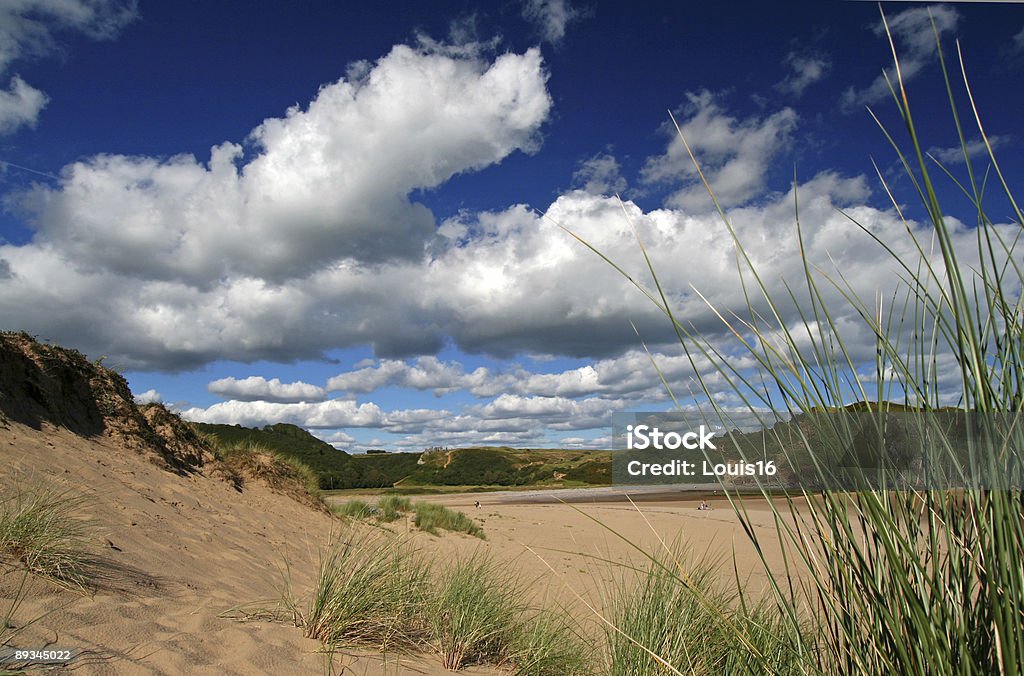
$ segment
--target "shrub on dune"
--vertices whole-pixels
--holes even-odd
[[[438,529],[465,533],[485,540],[482,528],[463,512],[452,510],[436,503],[418,502],[414,505],[415,512],[414,525],[430,534],[438,535]]]

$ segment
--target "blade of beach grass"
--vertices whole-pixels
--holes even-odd
[[[646,550],[629,537],[573,504],[558,500],[621,541],[640,554],[643,559],[649,562],[651,572],[659,571],[669,576],[681,586],[713,620],[726,630],[725,635],[734,640],[756,657],[763,657],[759,647],[751,642],[733,616],[723,612],[721,607],[708,597],[697,580],[686,572],[686,568],[673,550],[663,540],[636,504],[627,496],[631,504],[646,522],[662,546],[668,553],[668,560],[674,565],[668,566],[664,559]],[[670,658],[666,655],[656,656],[650,647],[644,647],[644,651],[656,657],[661,664]],[[584,601],[585,605],[594,613],[595,610],[592,605]],[[608,620],[604,615],[597,614],[603,623]],[[523,545],[530,551],[536,555],[535,549]],[[583,601],[581,596],[573,589],[575,595]],[[551,565],[542,560],[549,569]],[[635,642],[634,638],[628,637],[631,642]]]
[[[682,672],[675,668],[652,650],[630,636],[617,626],[598,608],[591,603],[571,585],[566,585],[579,602],[585,606],[607,628],[628,641],[647,654],[660,665],[676,676],[684,676]],[[554,575],[559,578],[563,577],[548,561],[535,550],[527,545],[523,545],[526,549],[536,556],[550,571]]]
[[[634,323],[630,320],[630,324],[638,338],[652,366],[658,374],[660,380],[677,409],[681,409],[679,402],[673,390],[671,385],[666,378],[657,361],[651,353],[642,337],[640,335],[639,331]]]
[[[985,213],[985,183],[977,184],[944,61],[940,61],[960,145],[968,164],[967,184],[953,180],[978,214],[976,230],[978,265],[970,265],[954,242],[913,116],[895,43],[882,13],[896,71],[889,88],[909,140],[910,152],[905,154],[893,136],[869,110],[896,153],[928,216],[930,237],[939,250],[926,251],[880,172],[880,178],[918,258],[906,263],[890,245],[849,214],[843,215],[879,244],[901,270],[904,291],[864,304],[834,260],[835,277],[810,264],[805,250],[796,191],[797,234],[810,310],[805,312],[794,289],[784,282],[789,304],[796,306],[797,328],[808,336],[810,351],[806,352],[749,256],[673,115],[676,131],[733,242],[747,318],[717,309],[699,290],[693,289],[757,366],[763,389],[739,367],[728,364],[724,350],[674,315],[644,244],[637,239],[655,286],[651,292],[626,275],[670,319],[711,409],[722,416],[706,375],[697,369],[697,354],[709,361],[709,368],[760,419],[755,402],[772,402],[774,387],[788,413],[835,409],[830,423],[838,434],[850,434],[844,404],[854,394],[872,412],[866,387],[817,277],[823,278],[875,337],[875,406],[885,413],[894,394],[902,394],[908,412],[921,430],[932,430],[937,423],[926,412],[941,411],[946,395],[939,387],[939,356],[948,353],[955,359],[961,391],[958,405],[971,413],[1021,413],[1024,403],[1024,329],[1021,317],[1021,267],[1014,256],[1020,241],[1019,229],[1007,239]],[[756,482],[772,513],[776,537],[812,575],[794,582],[787,555],[782,580],[766,563],[750,513],[727,489],[725,494],[762,561],[782,621],[795,633],[788,637],[805,670],[919,673],[1020,673],[1024,657],[1024,510],[1019,484],[1008,490],[990,490],[983,484],[952,492],[942,486],[909,490],[801,491],[804,508],[791,526],[763,483]],[[1022,448],[1012,424],[992,451],[971,441],[967,450],[980,455],[990,480],[998,475],[998,463],[1019,463]],[[956,43],[967,96],[994,170],[1021,226],[1021,215],[983,128],[967,78],[960,43]],[[829,480],[831,468],[821,465],[802,430],[800,435],[810,454],[812,479]],[[800,624],[802,615],[817,624],[805,649]],[[817,607],[807,616],[798,604],[813,600]],[[949,455],[953,449],[947,438],[937,449]],[[783,502],[795,516],[794,501],[787,492]],[[624,275],[611,259],[577,237]],[[749,608],[740,588],[740,608]]]
[[[1018,224],[1024,225],[1024,216],[1017,204],[1000,168],[988,136],[985,131],[970,85],[970,81],[967,75],[965,62],[959,40],[956,43],[957,53],[967,97],[972,109],[979,133],[986,146],[987,153],[1000,180],[1006,196],[1010,201],[1015,213]]]

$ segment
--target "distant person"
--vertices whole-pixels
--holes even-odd
[[[475,501],[475,506],[477,509],[481,508],[481,504],[479,501]]]

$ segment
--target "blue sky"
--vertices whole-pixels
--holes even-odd
[[[871,165],[874,159],[915,228],[921,212],[867,106],[903,139],[880,73],[892,63],[876,4],[865,2],[606,3],[529,0],[496,3],[160,2],[19,0],[0,9],[0,323],[82,351],[124,370],[137,396],[165,401],[191,419],[252,425],[292,421],[349,450],[477,443],[588,447],[606,444],[614,411],[664,408],[671,402],[629,322],[633,322],[680,394],[693,388],[693,372],[662,317],[613,270],[554,224],[570,227],[644,277],[630,222],[641,233],[680,315],[726,346],[727,334],[693,290],[726,310],[742,304],[730,242],[668,122],[672,110],[766,277],[779,290],[800,271],[794,248],[791,184],[796,173],[811,257],[823,264],[836,260],[865,299],[896,285],[896,267],[837,210],[843,208],[909,253],[903,227]],[[987,132],[1012,185],[1024,169],[1018,127],[1024,89],[1024,5],[1016,3],[898,3],[884,3],[924,143],[955,172],[963,171],[935,53],[929,10],[954,68],[958,38]],[[971,210],[955,200],[945,208],[965,223],[961,238],[970,244]],[[871,341],[851,329],[850,342],[870,362]],[[1010,223],[1009,208],[993,198],[992,216]],[[744,355],[723,346],[742,367]]]

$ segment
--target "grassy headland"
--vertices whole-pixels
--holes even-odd
[[[489,487],[501,489],[513,487],[574,487],[590,485],[607,485],[611,483],[611,455],[605,451],[546,449],[519,449],[504,447],[476,447],[453,449],[430,449],[423,452],[380,452],[352,455],[337,449],[296,426],[282,423],[259,428],[247,428],[235,425],[193,423],[197,430],[208,435],[220,447],[229,448],[247,444],[255,444],[282,457],[300,462],[316,474],[318,487],[323,490],[368,489],[391,489],[412,494],[442,487],[463,489]]]

